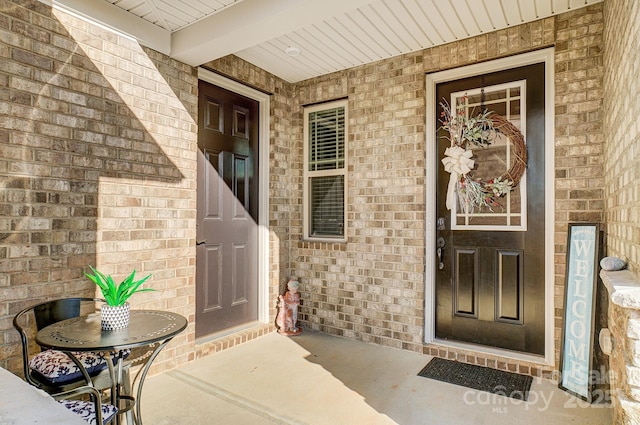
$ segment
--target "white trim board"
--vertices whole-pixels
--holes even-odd
[[[267,94],[202,68],[198,68],[198,78],[202,80],[259,102],[259,163],[263,165],[259,166],[259,184],[258,189],[259,193],[258,232],[258,321],[265,323],[269,322],[269,242],[269,223],[268,219],[269,205],[269,176],[270,114],[270,96]]]
[[[435,336],[435,288],[436,202],[435,197],[426,197],[425,224],[425,293],[424,342],[456,347],[476,352],[480,352],[550,365],[554,365],[554,273],[553,262],[554,246],[553,242],[554,216],[554,117],[555,113],[554,104],[555,89],[554,80],[554,47],[537,51],[439,72],[426,75],[426,178],[425,193],[436,193],[437,166],[439,159],[436,154],[436,142],[435,137],[437,129],[435,114],[436,101],[435,96],[436,85],[440,83],[502,70],[544,62],[545,66],[545,242],[545,357],[539,357],[528,354],[463,343],[438,340]]]

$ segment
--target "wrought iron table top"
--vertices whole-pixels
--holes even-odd
[[[40,346],[65,351],[106,351],[132,348],[151,344],[171,338],[185,329],[187,325],[187,318],[173,312],[153,310],[131,310],[129,327],[123,329],[110,331],[102,331],[99,313],[65,320],[58,322],[46,327],[38,332],[35,339]]]

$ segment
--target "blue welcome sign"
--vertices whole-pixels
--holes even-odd
[[[592,401],[591,395],[593,387],[593,346],[595,326],[595,297],[597,278],[597,264],[599,249],[599,224],[569,224],[567,249],[563,336],[560,363],[560,378],[559,387],[588,402]]]

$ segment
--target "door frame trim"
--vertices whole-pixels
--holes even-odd
[[[554,82],[555,70],[554,63],[555,49],[551,47],[536,51],[433,73],[426,75],[426,121],[425,146],[426,158],[425,194],[436,194],[436,186],[438,163],[435,134],[437,130],[435,89],[438,83],[539,63],[545,63],[545,224],[545,321],[545,357],[471,344],[442,340],[435,337],[435,316],[436,312],[435,297],[436,251],[435,247],[436,235],[436,196],[427,196],[425,217],[425,292],[424,343],[445,345],[488,354],[553,365],[555,360],[554,327],[554,269],[553,265],[554,251],[554,225],[555,173],[554,148],[555,86]]]
[[[259,152],[258,159],[259,163],[258,180],[258,259],[258,322],[269,323],[269,301],[268,297],[269,267],[269,224],[268,220],[269,204],[269,173],[270,107],[270,95],[200,67],[197,72],[199,79],[259,102]]]

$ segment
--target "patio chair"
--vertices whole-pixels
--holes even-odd
[[[82,386],[71,390],[52,395],[56,400],[66,408],[79,416],[90,425],[105,425],[112,422],[116,417],[118,411],[117,407],[110,404],[105,404],[101,402],[100,392],[96,388],[89,386]],[[82,398],[85,395],[89,395],[90,402]]]
[[[50,394],[56,398],[60,397],[65,398],[70,395],[74,395],[73,390],[81,389],[85,393],[93,391],[82,388],[88,387],[92,388],[98,392],[112,388],[107,360],[102,353],[90,352],[75,352],[72,357],[60,351],[54,350],[44,350],[32,355],[38,347],[33,339],[36,332],[53,323],[63,320],[94,312],[96,303],[104,302],[104,300],[95,298],[63,298],[44,302],[25,308],[14,317],[13,324],[20,335],[22,346],[23,368],[24,377],[28,383]],[[69,408],[74,407],[86,413],[88,409],[100,413],[95,407],[67,400],[62,403]],[[127,394],[130,390],[129,368],[127,364],[123,369],[123,386]],[[114,363],[118,360],[120,356],[125,357],[129,354],[120,352],[112,356]]]

